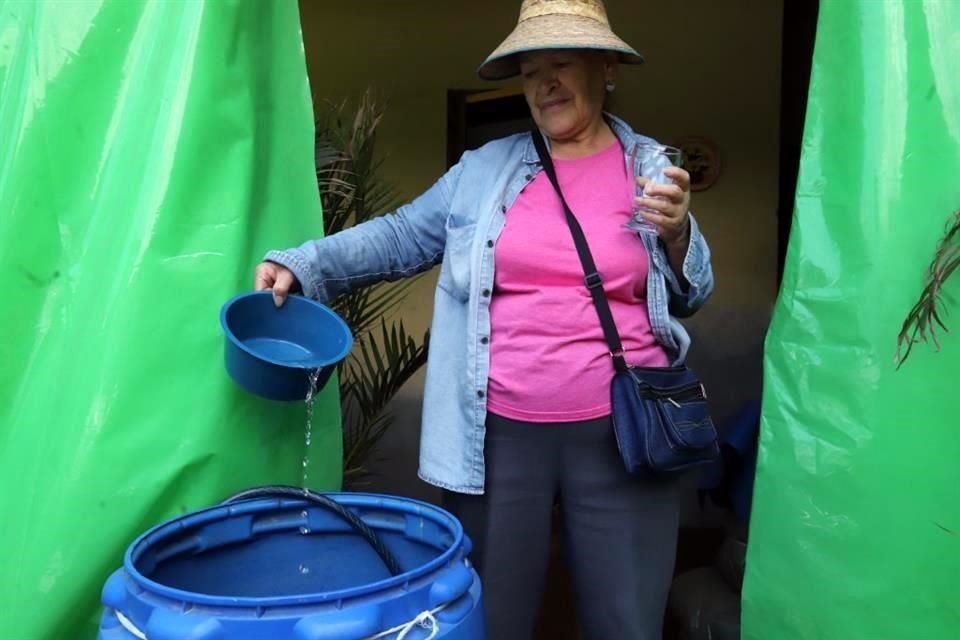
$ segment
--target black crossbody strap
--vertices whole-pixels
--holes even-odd
[[[566,201],[560,187],[552,160],[539,129],[534,129],[531,134],[542,165],[562,203],[568,225],[572,234],[578,255],[585,274],[584,282],[590,293],[616,370],[620,372],[627,370],[620,336],[615,324],[609,304],[602,285],[602,276],[598,271],[581,227]]]

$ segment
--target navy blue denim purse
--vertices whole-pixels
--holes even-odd
[[[710,415],[705,390],[697,375],[687,366],[661,368],[627,366],[621,342],[602,284],[602,277],[598,272],[582,230],[562,194],[552,161],[539,130],[533,129],[532,136],[542,165],[561,200],[585,275],[584,281],[596,308],[614,366],[614,374],[611,385],[612,423],[621,457],[629,473],[659,473],[679,471],[709,463],[719,455],[718,436]]]

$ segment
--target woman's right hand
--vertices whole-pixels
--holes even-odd
[[[301,289],[301,285],[294,274],[288,269],[274,262],[264,261],[257,266],[255,271],[254,288],[258,291],[272,289],[274,302],[277,307],[282,306],[288,294]]]

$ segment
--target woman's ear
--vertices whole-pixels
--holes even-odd
[[[604,76],[606,84],[616,84],[617,72],[619,66],[618,63],[618,55],[614,52],[607,52],[604,61]]]

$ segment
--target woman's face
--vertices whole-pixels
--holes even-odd
[[[598,51],[570,49],[539,51],[521,54],[519,59],[525,97],[535,122],[553,140],[566,140],[576,137],[601,120],[606,90],[606,82],[613,79],[616,65],[609,55]]]

